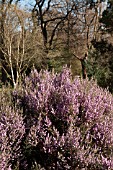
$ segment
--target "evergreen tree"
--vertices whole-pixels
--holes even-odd
[[[102,18],[100,19],[100,23],[102,23],[105,29],[103,29],[109,33],[113,33],[113,0],[109,0],[111,1],[108,1],[107,10],[104,11],[102,15]]]

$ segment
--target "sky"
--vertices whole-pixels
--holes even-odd
[[[19,5],[20,7],[28,9],[31,8],[32,9],[35,3],[35,0],[20,0]]]

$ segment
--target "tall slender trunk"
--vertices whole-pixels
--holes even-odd
[[[0,36],[0,60],[1,64],[0,62],[1,66],[1,81],[5,84],[7,79],[7,75],[5,71],[6,67],[5,59],[4,54],[2,50],[2,49],[4,45],[4,17],[5,17],[3,12],[2,11],[2,15],[0,23],[1,24],[0,31],[1,35]]]

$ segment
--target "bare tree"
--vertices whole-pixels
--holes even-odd
[[[38,55],[40,47],[42,46],[41,41],[37,41],[35,38],[36,35],[38,39],[39,38],[39,34],[35,33],[35,36],[32,32],[33,28],[32,23],[32,18],[30,13],[26,12],[14,5],[12,5],[7,11],[4,27],[4,35],[3,33],[4,39],[4,44],[1,45],[0,49],[4,57],[4,60],[1,59],[1,61],[5,64],[5,68],[3,64],[2,67],[7,76],[7,77],[12,83],[14,87],[15,88],[18,84],[20,79],[23,72],[28,69],[29,66],[31,66],[31,61],[33,66],[33,60],[37,57],[38,60]]]
[[[69,10],[65,10],[66,6],[64,5],[66,5],[65,1],[47,0],[49,1],[41,0],[37,0],[33,10],[34,11],[36,12],[37,22],[40,26],[42,31],[44,46],[47,53],[48,53],[48,51],[51,47],[57,30],[58,30],[59,25],[65,20],[75,7],[75,3],[72,3],[71,8]]]
[[[3,46],[4,46],[4,27],[7,14],[8,9],[10,9],[10,7],[14,1],[15,0],[1,0],[0,5],[0,46],[1,47]],[[1,48],[0,48],[0,54],[1,67],[2,77],[1,75],[2,79],[2,83],[3,81],[5,84],[7,77],[7,76],[4,69],[6,66],[4,55],[3,51],[1,49]],[[17,4],[19,0],[16,0],[15,3],[16,4]]]
[[[89,3],[83,4],[81,10],[78,10],[76,22],[76,29],[78,26],[78,33],[76,35],[77,40],[78,44],[77,46],[76,44],[73,50],[74,51],[73,54],[81,63],[82,70],[82,74],[83,78],[86,78],[87,75],[86,70],[86,65],[88,53],[91,49],[92,47],[92,43],[90,42],[94,39],[99,39],[100,35],[100,31],[99,30],[100,26],[99,19],[101,17],[101,13],[102,9],[101,10],[102,3],[98,0],[97,2],[93,2],[93,4]]]

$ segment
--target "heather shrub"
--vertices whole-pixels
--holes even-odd
[[[21,112],[15,109],[15,108],[11,106],[11,101],[8,96],[10,94],[3,89],[2,88],[3,92],[0,92],[0,169],[3,170],[11,170],[13,166],[14,167],[17,167],[18,161],[19,163],[19,158],[21,154],[20,146],[21,144],[21,140],[23,137],[25,130],[25,129],[22,116],[20,113]]]
[[[37,169],[38,165],[42,168],[49,170],[60,169],[58,170],[67,169],[73,170],[77,169],[81,170],[83,168],[87,170],[113,170],[113,102],[113,97],[108,91],[98,87],[94,81],[83,80],[78,78],[72,79],[70,69],[64,68],[62,72],[58,74],[47,72],[49,71],[42,71],[39,73],[34,69],[31,73],[29,77],[26,77],[21,87],[13,92],[13,101],[17,108],[23,110],[24,121],[25,127],[25,133],[21,143],[21,157],[19,160],[19,169]]]

